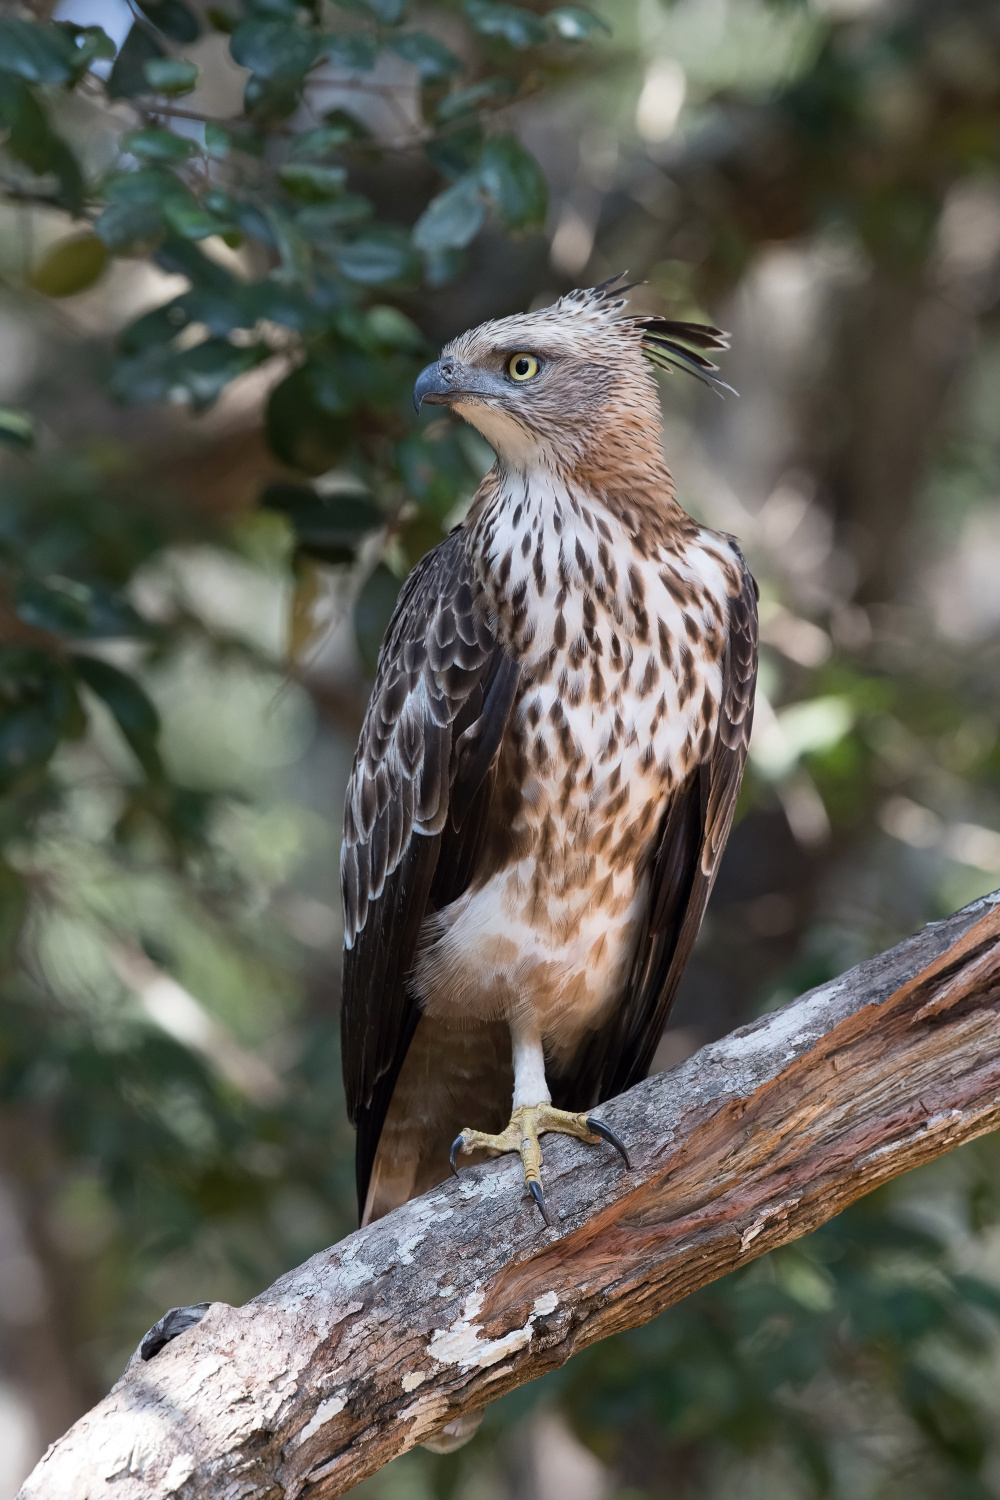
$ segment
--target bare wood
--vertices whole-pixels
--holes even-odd
[[[629,1144],[634,1169],[627,1174],[612,1151],[550,1136],[545,1143],[548,1199],[562,1215],[558,1229],[545,1230],[521,1187],[519,1163],[505,1158],[476,1168],[308,1261],[241,1309],[214,1303],[203,1321],[145,1364],[136,1355],[108,1397],[50,1449],[23,1487],[19,1500],[231,1500],[252,1496],[330,1500],[450,1420],[549,1370],[597,1339],[643,1322],[708,1281],[811,1230],[873,1187],[1000,1124],[1000,891],[638,1086],[599,1111]]]

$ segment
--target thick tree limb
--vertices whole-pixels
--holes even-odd
[[[546,1230],[522,1188],[519,1163],[509,1158],[479,1166],[307,1262],[241,1309],[213,1303],[203,1321],[144,1363],[136,1356],[107,1398],[52,1447],[21,1490],[21,1500],[231,1500],[248,1497],[335,1497],[452,1419],[549,1370],[592,1341],[649,1319],[679,1298],[735,1267],[816,1227],[869,1189],[1000,1124],[1000,893],[996,893],[641,1085],[599,1111],[629,1144],[634,1169],[627,1174],[613,1151],[548,1136],[545,1169],[549,1204],[562,1215],[558,1229]]]

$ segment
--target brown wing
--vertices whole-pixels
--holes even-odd
[[[701,924],[732,822],[750,740],[758,653],[757,587],[735,543],[731,544],[741,567],[741,587],[730,599],[718,733],[710,756],[669,801],[653,853],[650,895],[635,956],[620,1004],[611,1020],[592,1036],[565,1071],[551,1080],[554,1096],[563,1107],[582,1109],[621,1092],[646,1076]]]
[[[519,669],[496,642],[479,595],[461,531],[454,533],[421,561],[404,586],[382,648],[346,796],[341,866],[345,936],[342,1013],[342,1061],[348,1112],[357,1129],[358,1200],[363,1209],[374,1158],[389,1102],[420,1015],[407,983],[425,916],[456,899],[470,882],[481,847],[494,782],[496,756],[514,699]]]

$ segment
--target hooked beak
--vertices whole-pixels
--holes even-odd
[[[452,395],[456,394],[451,383],[454,373],[454,367],[450,360],[433,362],[423,369],[418,377],[413,390],[414,409],[418,412],[422,403],[426,401],[431,404],[447,404]]]

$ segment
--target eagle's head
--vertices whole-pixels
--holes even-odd
[[[659,460],[659,395],[650,365],[684,369],[717,388],[724,384],[715,377],[716,366],[696,349],[726,348],[726,336],[718,329],[702,325],[625,315],[620,276],[598,287],[570,292],[549,308],[485,323],[448,343],[439,360],[422,370],[413,391],[416,408],[424,402],[448,406],[481,432],[505,467],[575,469],[597,451],[607,455],[609,442],[620,451],[639,448],[648,461]]]

